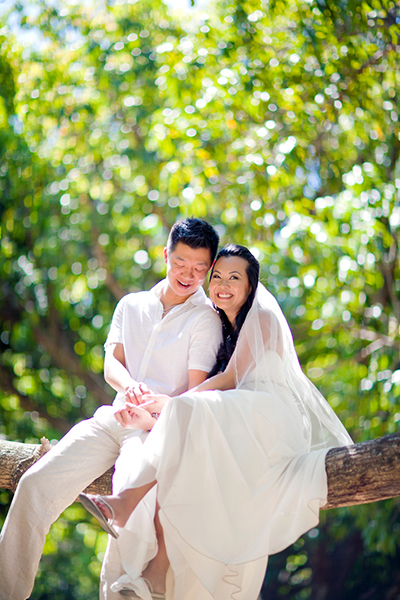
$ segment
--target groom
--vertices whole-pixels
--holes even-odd
[[[143,431],[125,429],[114,418],[115,409],[122,408],[127,399],[137,403],[148,390],[173,396],[192,388],[205,380],[215,361],[215,356],[221,340],[221,326],[219,318],[212,309],[201,287],[215,258],[219,240],[217,233],[206,221],[191,218],[179,221],[172,227],[164,253],[167,270],[166,278],[149,291],[127,294],[117,305],[105,347],[105,379],[117,392],[113,407],[107,406],[100,407],[92,418],[79,423],[51,450],[28,470],[21,479],[0,536],[0,600],[26,600],[31,594],[46,535],[51,525],[76,498],[83,489],[113,465],[123,454],[126,440],[135,436],[139,445],[143,442],[147,434]],[[132,444],[125,445],[131,453]]]

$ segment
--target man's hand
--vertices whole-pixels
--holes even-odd
[[[161,394],[155,394],[151,392],[144,397],[144,401],[146,402],[146,406],[143,406],[143,409],[149,412],[150,414],[155,413],[161,413],[162,410],[165,404],[170,398],[169,396]]]
[[[147,399],[147,395],[153,393],[148,386],[144,383],[138,382],[140,383],[136,382],[125,389],[125,398],[126,402],[131,404],[138,405],[145,401]]]
[[[156,421],[146,409],[139,408],[136,404],[127,403],[125,408],[116,411],[114,415],[116,419],[124,428],[131,429],[138,429],[148,431],[153,427]]]

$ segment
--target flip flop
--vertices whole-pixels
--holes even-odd
[[[115,517],[114,510],[110,505],[101,495],[97,495],[93,496],[94,499],[103,504],[110,510],[112,517],[110,521],[104,516],[92,498],[88,494],[81,493],[78,497],[80,501],[86,510],[93,516],[98,520],[100,525],[104,531],[115,538],[119,538],[119,535],[114,528],[113,524]]]
[[[148,587],[153,600],[165,600],[166,598],[166,594],[162,594],[154,592],[151,583],[146,578],[142,577],[142,578],[146,583]],[[130,596],[131,598],[135,598],[140,600],[140,598],[132,589],[128,588],[122,588],[119,592],[120,595],[125,596]]]

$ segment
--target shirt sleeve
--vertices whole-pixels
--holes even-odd
[[[192,332],[190,342],[188,366],[189,370],[198,370],[210,372],[215,363],[217,353],[222,340],[222,328],[221,321],[217,313],[211,307],[207,307],[198,320]]]
[[[123,330],[124,315],[125,309],[127,296],[124,296],[118,303],[115,309],[112,319],[110,329],[104,346],[106,349],[108,345],[115,343],[124,343]]]

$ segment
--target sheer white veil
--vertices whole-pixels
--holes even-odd
[[[246,318],[239,335],[235,351],[231,359],[235,365],[236,388],[251,389],[268,393],[282,395],[282,386],[290,391],[302,416],[303,434],[310,450],[329,447],[349,445],[353,443],[348,433],[324,397],[302,371],[294,345],[291,330],[275,298],[263,285],[259,282],[253,304]]]

